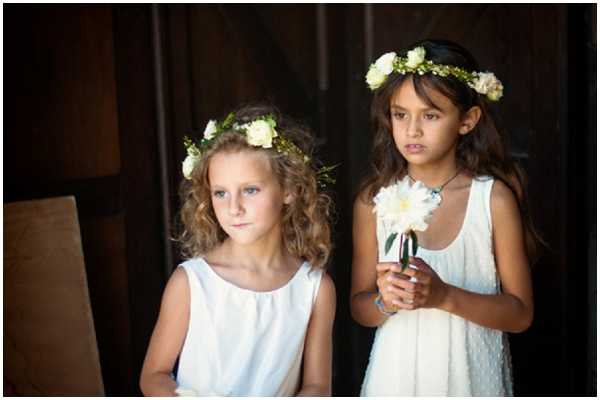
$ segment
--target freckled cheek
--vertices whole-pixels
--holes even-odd
[[[258,205],[257,204],[257,209],[266,214],[278,216],[278,213],[280,213],[283,206],[281,201],[275,200],[267,200]]]
[[[220,220],[227,215],[228,211],[228,210],[225,203],[224,202],[220,202],[212,201],[212,204],[213,210],[218,220]]]

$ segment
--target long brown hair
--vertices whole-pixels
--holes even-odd
[[[179,214],[179,224],[176,228],[176,241],[179,242],[183,257],[198,257],[213,249],[224,241],[227,236],[217,220],[212,204],[208,168],[212,157],[218,153],[233,153],[241,151],[249,151],[262,152],[268,155],[272,170],[282,186],[294,193],[294,198],[290,204],[284,206],[281,217],[282,235],[282,242],[286,250],[293,256],[306,260],[314,267],[324,268],[332,249],[329,221],[331,210],[331,201],[328,195],[318,189],[315,168],[296,154],[282,154],[273,149],[258,148],[248,144],[245,137],[238,132],[232,130],[220,134],[210,148],[201,155],[200,160],[196,163],[190,180],[183,179],[180,188],[182,207]],[[300,148],[304,154],[312,159],[314,137],[308,128],[280,114],[276,108],[264,105],[242,107],[235,112],[235,122],[241,125],[264,115],[272,114],[277,124],[276,131]]]
[[[531,262],[536,260],[538,244],[543,242],[533,225],[527,204],[526,177],[522,169],[510,158],[506,149],[505,133],[498,129],[489,109],[487,99],[456,78],[450,75],[446,77],[430,74],[403,74],[393,73],[374,93],[371,105],[371,125],[374,133],[369,172],[360,184],[358,193],[366,196],[365,200],[370,201],[381,188],[406,175],[408,166],[406,161],[398,150],[392,136],[390,105],[393,95],[406,79],[412,79],[415,90],[420,99],[433,107],[438,108],[429,96],[428,91],[437,91],[449,99],[459,110],[461,116],[474,106],[481,108],[481,117],[475,128],[467,135],[460,135],[457,143],[456,160],[458,168],[475,176],[487,175],[491,176],[507,185],[517,198],[524,227],[525,243],[528,256]],[[425,49],[427,59],[437,64],[454,65],[470,71],[480,71],[478,64],[470,53],[460,45],[446,40],[426,40],[416,43],[399,54],[405,54],[407,50],[420,46]]]

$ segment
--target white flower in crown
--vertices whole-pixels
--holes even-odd
[[[388,76],[388,75],[392,73],[394,69],[394,63],[396,59],[396,52],[389,52],[379,57],[370,67],[367,73],[366,77],[366,81],[372,91],[378,88],[384,83]]]
[[[248,143],[253,146],[260,146],[264,148],[272,148],[272,142],[274,137],[278,136],[278,135],[274,128],[274,121],[257,120],[245,125],[241,127],[244,128],[246,132],[246,138]]]
[[[388,75],[393,72],[394,66],[394,62],[396,58],[396,52],[389,52],[381,56],[376,60],[375,65],[379,71],[386,75]]]
[[[217,131],[216,121],[214,120],[209,120],[205,128],[204,134],[204,138],[208,140],[212,139]]]
[[[370,89],[374,90],[380,87],[384,83],[387,78],[387,75],[380,71],[375,64],[372,64],[366,76],[366,81]]]
[[[476,72],[476,77],[473,82],[468,85],[479,93],[487,96],[490,100],[494,101],[498,101],[502,97],[503,93],[503,85],[496,77],[492,72]]]
[[[407,52],[407,60],[405,64],[407,67],[411,68],[415,68],[421,64],[425,59],[425,53],[426,53],[424,48],[419,46],[414,49]]]
[[[428,220],[433,212],[439,205],[439,199],[433,196],[430,189],[425,186],[422,182],[418,181],[411,186],[408,175],[403,180],[387,187],[381,188],[373,200],[375,204],[373,211],[386,225],[392,234],[403,234],[414,230],[423,231],[427,229],[428,225]]]
[[[192,174],[196,164],[199,158],[199,156],[191,154],[190,155],[188,151],[188,155],[182,163],[182,169],[183,175],[187,180],[191,179]]]

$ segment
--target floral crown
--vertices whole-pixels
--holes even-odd
[[[444,77],[451,75],[463,82],[480,94],[486,95],[489,100],[493,101],[497,101],[503,96],[503,85],[492,72],[470,72],[462,68],[453,65],[437,64],[430,60],[425,60],[425,49],[420,46],[407,52],[407,57],[397,56],[395,52],[390,52],[383,55],[376,60],[370,67],[366,77],[366,81],[372,91],[379,88],[393,71],[401,74],[412,73],[417,73],[420,75],[431,72],[430,73]]]
[[[182,164],[182,169],[183,175],[186,179],[190,180],[195,166],[201,155],[209,149],[214,143],[216,138],[226,131],[232,131],[244,135],[248,144],[255,147],[269,148],[273,148],[279,153],[288,156],[293,155],[301,159],[306,163],[312,160],[302,150],[291,141],[278,133],[276,129],[277,126],[274,115],[270,114],[260,116],[250,122],[242,124],[235,122],[235,114],[230,112],[223,121],[209,120],[205,128],[202,140],[197,145],[190,137],[184,136],[184,145],[187,151],[187,156]],[[318,183],[322,187],[326,185],[335,183],[335,179],[329,173],[337,166],[324,166],[317,170],[316,174]]]

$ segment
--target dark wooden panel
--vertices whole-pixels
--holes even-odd
[[[38,180],[28,179],[26,184],[14,176],[8,176],[4,183],[5,196],[3,201],[10,202],[32,199],[38,199],[72,195],[76,198],[77,208],[79,219],[86,219],[91,217],[116,215],[121,212],[121,183],[120,176],[108,176],[96,178],[83,179],[71,181],[65,180],[54,181],[50,180]]]
[[[515,369],[516,377],[520,377],[517,388],[522,387],[522,394],[546,395],[569,394],[567,381],[562,378],[568,375],[567,351],[570,347],[563,344],[567,342],[567,306],[565,278],[568,265],[566,261],[567,232],[568,227],[566,209],[567,200],[566,191],[568,122],[566,118],[566,87],[560,83],[566,76],[566,9],[549,6],[539,6],[533,8],[530,20],[532,28],[531,45],[534,64],[529,68],[534,96],[530,104],[531,128],[529,151],[530,158],[528,173],[530,180],[530,197],[534,206],[532,210],[534,219],[550,246],[533,271],[534,295],[536,307],[535,321],[529,331],[513,339],[517,361]]]
[[[133,328],[129,318],[130,314],[129,281],[127,271],[127,264],[125,244],[125,225],[123,215],[103,218],[93,218],[80,221],[85,264],[99,352],[106,395],[111,396],[135,393],[133,387],[137,379],[134,375],[132,363],[132,332]]]
[[[10,151],[5,152],[5,199],[19,200],[71,194],[76,196],[92,308],[94,316],[106,394],[131,394],[135,379],[131,369],[131,347],[127,269],[124,256],[125,242],[122,217],[121,160],[117,114],[113,45],[113,19],[111,6],[63,5],[10,5],[5,8],[6,57],[5,68],[5,96],[10,99],[5,108],[5,145]]]
[[[277,68],[283,82],[287,84],[294,79],[300,93],[295,93],[293,97],[300,96],[304,97],[304,101],[314,100],[317,77],[317,46],[316,7],[312,5],[288,4],[280,5],[267,5],[256,7],[256,14],[263,25],[270,42],[272,42],[271,46],[279,48],[273,56],[282,58],[286,65],[286,68]],[[332,70],[332,73],[342,73],[343,69],[339,71]],[[289,111],[307,112],[302,109],[294,110]],[[329,57],[335,57],[335,53],[330,53]],[[272,85],[277,86],[277,82],[271,82]],[[313,107],[308,106],[309,110]]]
[[[162,225],[161,183],[159,167],[157,127],[157,91],[154,73],[151,8],[147,5],[124,5],[114,7],[115,62],[121,154],[121,187],[126,248],[125,253],[130,308],[131,334],[131,374],[123,384],[126,391],[114,393],[131,395],[140,393],[138,385],[139,375],[151,333],[157,318],[163,289],[167,277],[165,273],[164,240],[169,234],[169,228]]]
[[[75,179],[118,174],[120,168],[112,46],[111,13],[109,6],[34,6],[6,5],[4,54],[11,54],[4,62],[5,84],[5,97],[10,100],[5,103],[5,146],[11,151],[6,153],[6,169],[9,174],[27,179]]]
[[[352,41],[347,35],[345,27],[352,8],[346,6],[332,6],[318,5],[324,23],[320,33],[318,46],[325,46],[325,51],[316,62],[324,67],[319,78],[319,107],[318,124],[314,127],[320,130],[318,134],[323,144],[321,151],[324,161],[332,165],[340,165],[335,171],[336,184],[328,189],[335,203],[335,217],[333,221],[333,239],[335,244],[328,270],[336,285],[337,297],[337,307],[334,331],[333,391],[337,396],[354,394],[348,379],[353,374],[355,366],[355,353],[352,349],[352,337],[349,333],[348,326],[351,322],[349,302],[350,294],[351,236],[351,210],[347,195],[351,185],[345,167],[348,163],[348,154],[345,150],[346,144],[347,120],[338,117],[346,114],[348,105],[348,89],[345,78],[350,70],[346,55],[348,54],[347,47]]]
[[[564,84],[568,87],[568,137],[568,172],[567,184],[568,202],[573,205],[568,213],[569,231],[567,239],[567,260],[569,267],[567,271],[567,321],[569,349],[566,360],[571,366],[568,387],[577,389],[572,394],[592,396],[597,394],[597,249],[597,192],[597,130],[596,126],[597,88],[596,76],[597,70],[596,27],[596,5],[569,5],[567,20],[568,26],[567,49],[569,62],[566,66],[569,78]]]

